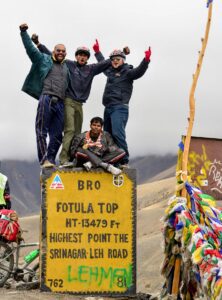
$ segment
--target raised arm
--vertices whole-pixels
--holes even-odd
[[[149,46],[149,49],[145,51],[145,56],[144,58],[138,67],[134,68],[133,69],[129,71],[129,77],[134,80],[139,78],[143,76],[147,69],[150,62],[151,53],[151,49]]]
[[[51,55],[52,53],[47,47],[39,42],[39,38],[37,34],[33,33],[31,38],[34,44],[36,45],[40,52],[46,54]]]
[[[25,22],[24,24],[21,24],[19,28],[20,28],[22,41],[24,46],[26,50],[26,52],[32,62],[35,62],[41,59],[42,58],[42,54],[39,51],[33,44],[31,39],[28,33],[27,32],[28,26]]]
[[[93,44],[93,49],[95,53],[95,56],[98,62],[104,61],[105,59],[101,52],[100,53],[100,48],[98,40],[96,38],[96,41],[94,45]]]
[[[94,67],[94,72],[96,75],[102,72],[106,75],[107,75],[107,72],[106,72],[111,65],[111,60],[109,59],[105,59],[102,53],[101,53],[99,44],[97,38],[96,41],[94,45],[93,46],[93,51],[94,49],[96,59],[98,62]]]

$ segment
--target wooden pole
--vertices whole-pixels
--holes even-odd
[[[200,52],[199,53],[198,62],[196,68],[196,70],[193,76],[193,80],[190,92],[189,100],[190,114],[188,119],[188,123],[187,134],[185,139],[183,156],[182,163],[182,178],[184,182],[187,180],[187,170],[188,158],[190,143],[192,132],[194,122],[195,112],[195,98],[194,96],[197,83],[199,77],[206,48],[210,29],[212,13],[212,2],[209,6],[208,13],[208,18],[205,31],[205,37],[201,39],[202,44],[202,48]]]
[[[187,132],[184,145],[184,149],[182,161],[182,176],[183,182],[187,182],[187,169],[189,150],[193,127],[195,115],[195,92],[202,65],[203,60],[205,52],[207,45],[210,28],[211,23],[212,11],[212,1],[209,5],[207,22],[205,30],[205,34],[204,38],[201,39],[202,45],[201,51],[199,53],[198,62],[196,68],[196,70],[193,76],[193,80],[190,92],[189,99],[190,114],[188,118],[188,125]],[[174,276],[172,288],[172,295],[178,297],[180,278],[180,272],[181,258],[178,256],[176,259],[174,267]],[[182,190],[181,194],[184,198],[185,197],[187,196],[185,186]]]

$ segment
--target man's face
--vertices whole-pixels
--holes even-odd
[[[79,64],[81,65],[85,65],[86,64],[88,60],[88,56],[84,53],[78,53],[80,54],[76,55],[76,59]]]
[[[55,46],[53,53],[54,56],[57,61],[60,62],[64,60],[66,56],[66,49],[64,45],[60,44],[59,44]]]
[[[94,122],[90,125],[91,133],[94,135],[99,135],[101,133],[102,129],[102,125],[98,122]]]
[[[118,68],[120,66],[124,63],[124,59],[120,56],[115,56],[111,58],[112,67],[114,68]]]

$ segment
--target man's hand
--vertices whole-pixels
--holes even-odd
[[[93,44],[93,49],[95,53],[98,53],[100,50],[99,44],[97,38],[96,41],[94,45]]]
[[[35,34],[32,34],[31,38],[34,44],[38,46],[40,43],[39,42],[38,35],[34,33]]]
[[[145,59],[146,61],[150,61],[151,53],[151,49],[149,46],[149,49],[145,51]]]
[[[123,48],[123,52],[125,55],[129,55],[130,54],[130,50],[128,46],[126,46]]]
[[[26,31],[28,29],[28,25],[25,23],[24,23],[19,26],[19,27],[22,32]]]

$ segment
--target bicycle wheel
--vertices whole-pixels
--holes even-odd
[[[33,267],[32,269],[33,273],[31,274],[29,274],[28,278],[28,282],[35,282],[40,280],[40,277],[39,270],[40,272],[39,267],[39,263],[36,263]]]
[[[14,264],[14,257],[12,251],[12,249],[4,242],[0,241],[0,287],[3,287],[5,283],[11,274]]]

